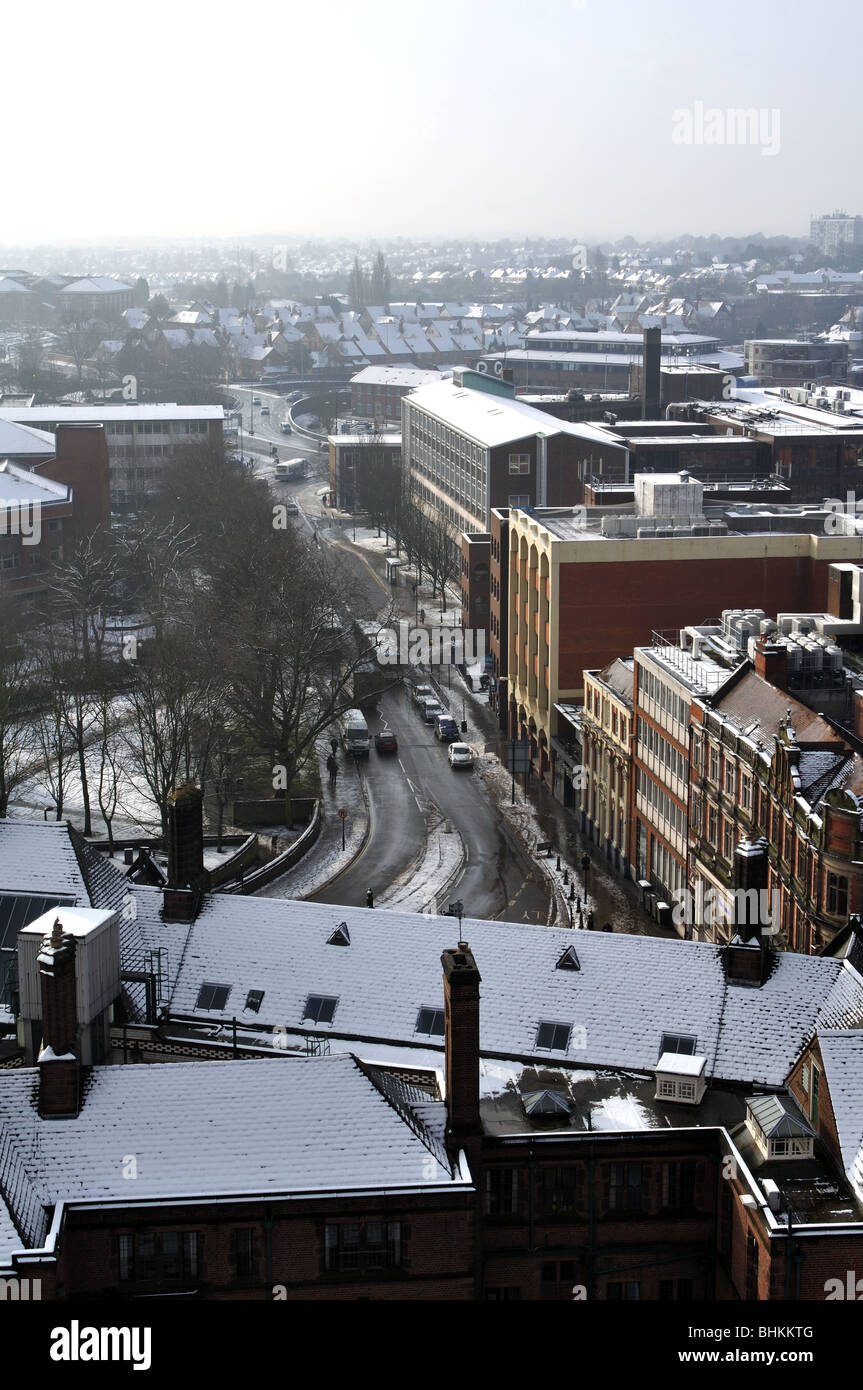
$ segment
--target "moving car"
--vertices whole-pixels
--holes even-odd
[[[252,401],[253,405],[261,406],[261,398],[258,396],[253,396]]]
[[[413,690],[412,697],[414,703],[420,707],[426,699],[436,699],[434,690],[429,684],[421,684],[415,686]]]
[[[294,500],[290,499],[283,504],[287,515],[299,515],[299,508],[297,503]]]
[[[435,723],[435,736],[440,742],[450,743],[458,741],[459,735],[458,727],[454,719],[450,715],[442,714],[437,716]]]
[[[287,419],[283,419],[280,424],[280,429],[282,433],[286,435],[291,433],[291,427],[290,423]]]
[[[370,740],[368,727],[361,710],[357,709],[352,709],[347,711],[343,717],[341,729],[343,746],[346,752],[355,757],[368,756],[370,749]]]
[[[263,405],[261,408],[261,415],[270,415],[270,407],[267,405]]]
[[[448,752],[448,758],[452,768],[472,768],[474,761],[474,756],[470,747],[464,743],[458,742],[454,742],[449,745]]]
[[[382,730],[375,734],[375,746],[378,753],[396,753],[398,750],[398,743],[396,733],[392,730]]]
[[[425,722],[429,724],[434,724],[439,715],[446,714],[442,707],[436,699],[427,699],[420,706],[422,716]]]

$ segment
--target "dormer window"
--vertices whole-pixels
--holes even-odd
[[[568,947],[559,958],[556,965],[557,969],[580,971],[580,962],[574,947]]]
[[[346,922],[341,922],[327,939],[327,944],[338,946],[346,947],[350,946],[350,936],[348,927]]]
[[[683,1051],[664,1051],[658,1060],[655,1071],[656,1079],[655,1099],[685,1104],[699,1104],[706,1088],[706,1057]]]

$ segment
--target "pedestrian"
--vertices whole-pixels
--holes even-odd
[[[417,584],[415,581],[412,586],[412,593],[415,597],[417,593]]]
[[[424,608],[420,608],[420,625],[423,626],[425,625],[425,612]]]
[[[330,787],[334,787],[336,783],[338,765],[334,756],[330,755],[326,764],[329,774]]]
[[[367,892],[366,901],[366,906],[369,908],[374,908],[374,898],[373,891],[370,887]]]
[[[330,740],[330,744],[333,758],[335,758],[337,754],[338,750],[338,739],[334,737]]]

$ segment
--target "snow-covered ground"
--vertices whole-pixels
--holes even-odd
[[[330,753],[329,737],[321,737],[316,747],[321,773],[323,821],[318,839],[296,867],[260,891],[259,896],[296,899],[310,897],[350,864],[359,852],[368,831],[369,817],[363,780],[364,770],[361,764],[352,764],[340,757],[336,789],[330,788],[326,760]],[[344,822],[345,846],[342,850],[342,822],[337,813],[340,808],[349,812]]]
[[[427,809],[427,830],[426,841],[413,864],[376,898],[377,906],[435,915],[435,906],[445,898],[450,883],[459,875],[466,859],[465,848],[460,834],[443,816],[436,806]]]

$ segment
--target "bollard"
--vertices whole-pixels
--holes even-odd
[[[563,879],[564,885],[569,885],[569,880],[568,869],[564,869]]]
[[[575,899],[575,885],[573,881],[570,885],[570,889],[569,900],[572,901]]]
[[[561,865],[560,856],[558,853],[556,860],[556,870],[559,872],[561,869]]]

